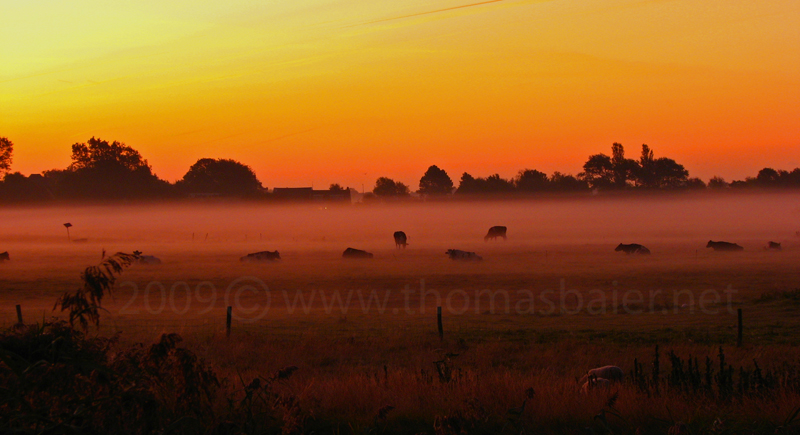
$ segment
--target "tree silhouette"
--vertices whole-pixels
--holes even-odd
[[[642,153],[635,174],[637,185],[647,188],[669,188],[688,187],[688,171],[681,165],[671,159],[663,157],[656,159],[653,152],[645,143],[642,147]],[[696,180],[693,184],[697,186]]]
[[[329,190],[333,192],[342,192],[346,190],[346,189],[339,184],[338,183],[334,183],[329,186]]]
[[[187,193],[193,194],[201,193],[205,194],[209,193],[227,196],[254,196],[261,192],[262,186],[252,169],[246,165],[230,159],[222,159],[202,158],[197,161],[177,184],[178,188]]]
[[[170,187],[168,183],[159,179],[153,174],[149,165],[136,150],[117,141],[111,142],[92,137],[87,143],[77,143],[72,146],[72,163],[65,171],[45,171],[45,176],[58,192],[66,196],[84,198],[134,198],[164,196]]]
[[[541,171],[529,169],[525,169],[520,171],[516,177],[512,180],[515,188],[519,191],[524,192],[542,192],[550,189],[550,183],[547,175]]]
[[[800,187],[800,168],[796,168],[790,172],[785,170],[776,170],[768,167],[760,170],[756,177],[746,177],[745,180],[736,180],[730,183],[730,187],[735,188],[779,188]]]
[[[729,183],[724,180],[724,178],[717,176],[715,176],[710,179],[708,183],[708,187],[712,189],[722,189],[727,188],[729,187]]]
[[[466,172],[464,172],[461,177],[458,188],[455,193],[460,195],[463,194],[471,194],[477,192],[477,187],[475,178]]]
[[[511,192],[515,189],[512,181],[504,179],[497,174],[493,174],[485,179],[485,191],[489,193],[506,193]]]
[[[585,182],[571,175],[561,173],[557,171],[549,177],[549,184],[554,191],[584,191],[588,189],[588,184]]]
[[[763,186],[770,186],[778,184],[781,174],[773,168],[763,168],[758,172],[756,179],[757,183]]]
[[[661,188],[677,188],[685,186],[688,179],[689,172],[684,167],[673,160],[673,159],[663,157],[655,160],[654,163],[654,175],[656,182],[656,187]]]
[[[0,184],[0,200],[12,202],[30,202],[46,200],[52,197],[51,193],[47,188],[44,178],[38,174],[34,174],[27,177],[19,172],[7,173]]]
[[[145,159],[144,160],[138,151],[122,143],[115,141],[111,143],[100,139],[92,137],[87,143],[77,143],[72,145],[72,163],[69,168],[73,171],[91,169],[105,169],[116,170],[121,169],[131,172],[142,170],[150,171],[150,167]]]
[[[13,153],[13,144],[8,138],[4,137],[0,137],[0,173],[7,173],[10,169],[12,161]]]
[[[587,183],[594,189],[602,189],[609,188],[614,185],[615,173],[611,157],[604,154],[597,154],[589,157],[583,168],[583,172],[578,176]]]
[[[630,186],[633,181],[637,187],[654,188],[671,188],[690,187],[687,170],[673,159],[663,157],[655,158],[652,150],[646,144],[642,145],[641,157],[638,161],[626,158],[624,148],[621,143],[613,143],[612,148],[612,157],[602,154],[591,155],[584,166],[579,178],[587,183],[593,188],[606,189],[610,188],[621,189]],[[698,187],[697,180],[692,180],[691,187]]]
[[[758,183],[756,177],[747,177],[743,180],[734,180],[729,183],[729,187],[733,189],[738,189],[751,188],[755,187]]]
[[[613,184],[615,188],[620,189],[624,188],[628,186],[628,181],[634,178],[636,173],[639,169],[639,164],[634,160],[625,158],[625,154],[623,145],[619,143],[612,143],[612,155],[611,159],[613,172]]]
[[[401,182],[396,182],[388,177],[381,177],[377,179],[373,192],[377,197],[404,197],[409,196],[410,192],[409,187]]]
[[[418,193],[428,196],[444,195],[448,195],[452,193],[454,186],[452,181],[447,172],[439,168],[435,165],[431,165],[427,170],[420,180]]]
[[[689,178],[685,181],[684,185],[687,189],[696,190],[702,190],[707,188],[706,182],[699,178],[695,177],[693,178]]]
[[[656,178],[654,153],[652,149],[647,145],[643,143],[641,156],[639,162],[639,170],[637,174],[637,183],[641,186],[650,188],[657,187],[658,184]]]
[[[787,172],[784,178],[787,185],[796,187],[800,187],[800,168],[796,168],[790,172]]]
[[[458,194],[493,194],[510,193],[514,191],[514,185],[512,181],[501,178],[498,174],[494,174],[486,178],[475,178],[465,172],[462,176],[459,186],[456,192]]]

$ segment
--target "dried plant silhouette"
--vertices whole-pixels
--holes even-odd
[[[99,328],[100,312],[102,300],[106,293],[110,293],[117,278],[125,268],[129,266],[141,256],[141,252],[135,251],[131,254],[119,252],[104,259],[99,265],[87,267],[80,277],[84,285],[73,293],[67,292],[57,300],[53,309],[60,307],[61,311],[69,311],[69,324],[74,327],[76,320],[83,330],[87,330],[90,322]]]

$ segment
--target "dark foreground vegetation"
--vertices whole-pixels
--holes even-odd
[[[82,273],[82,287],[61,297],[55,306],[68,314],[68,321],[53,319],[30,325],[15,325],[0,333],[0,432],[20,434],[410,434],[519,434],[523,433],[642,434],[800,434],[800,362],[793,347],[726,348],[710,345],[636,345],[632,342],[606,343],[513,340],[503,343],[491,336],[442,340],[434,336],[325,336],[287,341],[261,336],[183,338],[173,333],[164,333],[154,344],[126,343],[119,332],[109,337],[88,332],[101,324],[101,304],[122,271],[136,259],[136,254],[116,254]],[[621,359],[629,369],[621,383],[582,392],[575,379],[565,374],[563,366],[580,364],[589,359]],[[783,295],[764,294],[768,302]],[[438,354],[434,361],[420,356]],[[295,357],[299,364],[284,364]]]
[[[0,174],[4,174],[0,187],[0,202],[33,202],[149,199],[167,199],[191,197],[228,197],[270,200],[304,199],[347,200],[353,190],[334,183],[326,190],[280,189],[269,191],[257,178],[251,167],[233,160],[202,158],[189,168],[183,178],[174,183],[160,179],[140,153],[133,148],[117,141],[110,142],[96,138],[72,145],[72,162],[66,169],[54,169],[26,176],[18,172],[11,172],[13,145],[9,139],[0,137]],[[589,157],[583,166],[583,172],[576,175],[555,172],[549,175],[534,169],[523,169],[512,179],[504,179],[497,174],[479,178],[464,172],[456,186],[445,170],[433,165],[423,175],[415,192],[420,198],[443,198],[453,196],[509,197],[559,193],[579,193],[617,191],[663,191],[800,188],[800,168],[789,171],[764,168],[754,177],[728,182],[717,176],[707,182],[690,176],[684,166],[667,157],[657,157],[649,146],[643,145],[638,159],[627,158],[622,144],[614,143],[610,155],[596,154]],[[387,177],[379,177],[372,191],[364,195],[364,200],[412,198],[412,189],[407,185]]]
[[[522,376],[510,383],[508,370],[501,367],[483,373],[461,365],[453,353],[417,373],[376,370],[374,375],[356,377],[344,372],[340,385],[316,397],[298,389],[292,378],[298,368],[292,365],[271,373],[245,375],[228,371],[227,376],[182,345],[178,334],[165,334],[154,344],[119,345],[118,338],[90,337],[65,322],[53,320],[41,324],[16,327],[0,335],[0,429],[3,433],[36,434],[80,433],[85,434],[298,434],[302,433],[387,434],[593,433],[597,434],[680,433],[742,433],[787,434],[800,432],[800,365],[796,360],[763,370],[757,360],[745,367],[728,364],[723,348],[716,357],[696,358],[656,349],[649,361],[635,361],[635,369],[622,384],[581,393],[544,374],[530,373],[527,385]],[[345,403],[354,393],[382,398],[365,409],[349,408]],[[428,410],[394,406],[415,395],[427,395]],[[680,420],[687,407],[695,409],[690,419]]]

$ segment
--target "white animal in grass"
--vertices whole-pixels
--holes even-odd
[[[586,394],[593,390],[598,389],[602,389],[609,388],[613,382],[609,380],[602,378],[597,378],[593,376],[590,376],[587,381],[584,382],[581,388],[582,392]]]
[[[599,379],[603,379],[612,382],[619,382],[623,381],[624,373],[621,368],[616,366],[610,365],[605,367],[595,368],[590,370],[580,379],[579,383],[583,384],[589,380],[592,377]]]

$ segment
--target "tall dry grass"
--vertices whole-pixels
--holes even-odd
[[[630,380],[635,360],[645,364],[647,375],[652,373],[654,347],[647,345],[595,344],[568,340],[544,344],[501,342],[472,343],[456,340],[439,341],[435,336],[406,338],[399,334],[377,340],[366,338],[331,338],[307,335],[296,341],[280,341],[254,336],[240,336],[228,341],[221,336],[191,343],[225,374],[246,378],[273,371],[290,364],[298,367],[296,374],[282,387],[297,397],[307,429],[343,433],[463,433],[496,433],[505,426],[506,433],[582,433],[587,426],[599,433],[664,433],[680,422],[696,433],[710,432],[724,426],[732,431],[747,430],[757,433],[774,433],[800,407],[799,363],[797,350],[779,346],[725,347],[726,362],[735,368],[734,383],[738,382],[738,368],[754,369],[753,358],[764,371],[792,379],[767,391],[734,392],[729,396],[722,396],[716,386],[707,392],[695,393],[668,385],[672,368],[667,353],[671,351],[684,359],[693,356],[704,362],[707,356],[717,364],[719,347],[688,344],[661,347],[660,354],[661,373],[657,390],[653,386],[644,390]],[[582,393],[576,379],[590,367],[615,363],[625,370],[628,380],[611,388]],[[450,379],[442,379],[435,364],[449,355]],[[516,415],[531,387],[535,393],[520,414]],[[787,429],[798,430],[795,419]],[[383,409],[385,419],[377,419]]]

